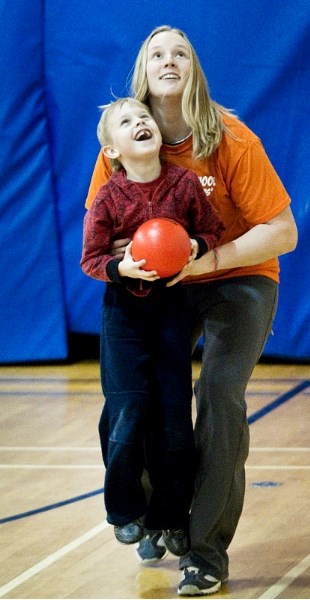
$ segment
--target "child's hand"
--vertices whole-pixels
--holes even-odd
[[[141,269],[146,262],[145,258],[139,261],[134,261],[131,251],[132,245],[131,241],[126,248],[124,257],[122,261],[121,260],[118,266],[119,275],[123,277],[128,277],[136,279],[142,279],[148,281],[154,281],[160,278],[155,270],[149,271]]]

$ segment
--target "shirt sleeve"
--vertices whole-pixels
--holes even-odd
[[[112,171],[111,165],[108,158],[107,158],[100,149],[95,165],[93,173],[91,179],[87,196],[85,203],[85,207],[88,209],[90,208],[101,186],[105,184],[109,179],[111,177]]]
[[[253,226],[267,221],[273,218],[288,206],[291,200],[284,186],[274,168],[265,151],[261,142],[257,139],[247,147],[246,151],[240,156],[238,161],[235,166],[229,182],[231,198],[241,212],[243,218],[249,224]]]

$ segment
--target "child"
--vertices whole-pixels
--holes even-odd
[[[129,244],[122,259],[108,253],[114,239],[131,238],[140,224],[152,217],[167,217],[177,221],[186,228],[191,238],[191,261],[215,246],[224,227],[209,203],[197,178],[192,172],[170,163],[161,163],[159,155],[162,141],[158,126],[145,105],[131,98],[124,98],[110,104],[102,114],[97,131],[102,150],[113,164],[114,172],[108,181],[99,191],[91,208],[85,216],[81,265],[84,272],[91,277],[107,282],[104,298],[101,356],[101,377],[105,403],[99,425],[100,439],[105,468],[105,501],[108,522],[114,525],[115,536],[121,543],[130,544],[141,540],[145,530],[162,530],[165,547],[179,557],[189,550],[188,527],[189,511],[194,487],[196,454],[191,415],[192,386],[189,320],[183,284],[166,287],[166,281],[158,277],[157,272],[143,270],[144,260],[134,262]],[[141,479],[145,463],[145,439],[149,442],[148,428],[152,431],[152,452],[148,451],[147,468],[153,493],[147,502]]]

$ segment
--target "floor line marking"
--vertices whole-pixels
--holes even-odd
[[[81,391],[75,391],[61,390],[57,391],[53,390],[46,390],[46,389],[39,391],[28,390],[23,390],[22,392],[15,390],[0,390],[0,396],[11,397],[11,396],[15,397],[18,396],[18,400],[22,397],[41,397],[54,397],[58,396],[60,397],[67,396],[65,397],[74,396],[74,397],[79,396],[84,397],[86,393],[88,397],[93,396],[97,396],[102,397],[102,393],[99,391],[91,391],[87,390]]]
[[[96,447],[78,447],[60,446],[54,447],[56,446],[15,446],[17,447],[11,446],[0,446],[0,451],[5,451],[11,452],[9,451],[23,452],[27,451],[36,452],[48,451],[54,452],[52,451],[62,452],[66,451],[81,452],[102,452],[99,445]]]
[[[250,451],[257,452],[304,452],[308,452],[310,451],[310,447],[250,447]]]
[[[247,465],[246,464],[245,469],[260,470],[310,470],[310,465]]]
[[[310,553],[296,565],[281,578],[277,582],[264,592],[265,593],[258,598],[260,599],[272,599],[277,598],[280,593],[281,593],[290,585],[301,575],[310,567]]]
[[[305,380],[287,392],[278,397],[278,398],[250,415],[248,418],[248,423],[251,424],[255,422],[260,419],[267,414],[280,406],[289,400],[303,391],[310,386],[310,380]]]
[[[48,556],[44,559],[22,573],[5,584],[0,589],[0,598],[11,592],[14,589],[33,577],[66,555],[91,539],[108,527],[107,521],[105,521],[99,525],[98,525],[60,549]]]
[[[84,452],[101,452],[99,445],[94,447],[81,447],[59,446],[0,446],[0,451],[7,452],[28,452],[40,452],[40,453],[45,451],[50,452]],[[250,451],[257,452],[296,452],[310,452],[310,447],[250,447]]]
[[[77,496],[51,504],[35,509],[29,510],[22,513],[17,514],[6,517],[0,519],[0,524],[2,524],[18,520],[27,517],[39,514],[78,502],[82,500],[88,499],[93,497],[104,493],[104,488],[99,488],[99,489]]]
[[[74,464],[0,464],[0,470],[12,470],[16,469],[25,470],[29,469],[36,470],[65,470],[69,469],[74,470],[89,470],[104,469],[104,463],[100,464],[80,464],[82,465]]]
[[[84,448],[81,446],[72,446],[70,449],[70,446],[0,446],[0,452],[101,452],[100,446],[85,446]]]
[[[100,470],[105,468],[103,464],[94,465],[96,464],[90,465],[84,464],[80,465],[66,464],[45,465],[45,464],[40,465],[36,464],[18,464],[14,465],[4,464],[0,464],[0,470],[68,470]],[[266,469],[283,470],[305,470],[310,469],[310,465],[245,465],[245,469],[253,469],[262,470]]]

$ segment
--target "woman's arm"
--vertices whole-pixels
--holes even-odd
[[[296,224],[290,208],[286,207],[283,211],[266,223],[257,225],[237,239],[228,243],[217,249],[218,269],[226,269],[244,266],[248,266],[262,263],[270,259],[287,253],[292,251],[296,248],[298,236]]]
[[[248,266],[262,263],[272,258],[291,252],[296,248],[298,237],[296,224],[291,210],[288,206],[276,216],[266,223],[258,224],[238,238],[221,246],[216,249],[216,257],[214,251],[210,251],[199,259],[188,265],[170,282],[166,285],[173,285],[188,275],[193,276],[211,272],[215,270],[231,269],[243,266]]]

